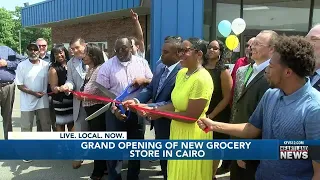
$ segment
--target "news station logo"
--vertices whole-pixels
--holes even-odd
[[[280,160],[305,160],[309,159],[309,157],[308,146],[280,146]]]

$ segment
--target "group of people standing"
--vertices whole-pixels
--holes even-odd
[[[247,57],[239,59],[235,68],[234,85],[232,81],[232,77],[223,62],[224,45],[218,39],[209,43],[197,38],[191,38],[184,40],[179,37],[166,37],[162,50],[161,62],[158,66],[150,84],[139,93],[135,98],[122,103],[134,112],[133,104],[149,109],[153,109],[199,120],[193,122],[183,119],[170,119],[170,116],[162,116],[141,110],[136,111],[139,116],[145,117],[153,122],[157,139],[186,140],[195,139],[199,140],[218,139],[237,138],[252,139],[308,140],[319,140],[320,136],[319,128],[320,102],[319,82],[320,77],[318,73],[320,66],[319,49],[320,25],[313,27],[306,37],[289,36],[281,36],[271,30],[263,30],[255,37],[248,41],[247,52]],[[320,179],[320,165],[318,160],[278,161],[268,161],[264,160],[258,161],[237,160],[229,162],[225,160],[221,168],[227,168],[230,164],[230,179]],[[160,162],[165,179],[214,179],[219,161],[199,160],[170,160]],[[127,117],[114,107],[116,117],[121,121]],[[214,134],[203,132],[204,128],[209,128]],[[172,73],[175,73],[175,80],[171,81]],[[173,54],[170,59],[167,55]],[[232,98],[231,108],[229,105]]]
[[[135,22],[138,34],[137,38],[123,37],[116,39],[114,50],[115,55],[109,59],[105,58],[103,52],[97,45],[85,42],[83,38],[78,37],[71,40],[70,45],[71,54],[62,44],[57,44],[52,48],[50,57],[46,54],[47,42],[41,38],[27,46],[28,59],[20,62],[17,57],[1,57],[0,66],[7,71],[16,71],[16,76],[6,84],[1,82],[1,88],[16,84],[21,93],[21,131],[32,131],[34,115],[36,118],[39,131],[65,131],[66,126],[69,131],[127,131],[127,139],[144,139],[145,118],[151,121],[151,125],[155,130],[155,139],[188,140],[207,140],[237,138],[280,139],[293,140],[319,139],[320,89],[319,73],[320,65],[320,26],[315,26],[309,33],[306,38],[281,36],[270,30],[261,31],[256,37],[249,40],[246,47],[246,57],[240,58],[231,72],[224,62],[226,51],[224,43],[218,40],[207,42],[198,38],[183,39],[178,36],[169,36],[165,38],[157,68],[153,74],[145,57],[143,34],[137,15],[132,11],[132,17]],[[220,171],[231,171],[230,179],[320,179],[320,161],[258,161],[236,160],[234,161],[223,161]],[[160,160],[161,175],[170,180],[214,180],[220,160]],[[89,121],[84,120],[103,106],[104,102],[94,100],[72,93],[72,90],[94,95],[105,96],[95,84],[101,85],[116,96],[120,95],[126,87],[132,84],[140,87],[140,90],[126,98],[123,103],[132,113],[128,117],[115,106]],[[110,180],[121,180],[122,160],[94,160],[94,167],[90,179],[99,180],[107,173]],[[192,121],[161,116],[132,108],[132,105],[167,112],[200,120]],[[129,160],[128,165],[127,180],[139,180],[140,160]],[[78,160],[73,162],[73,168],[80,168],[82,161]],[[9,123],[4,123],[6,133],[10,130]],[[207,128],[214,132],[206,133],[202,131]]]

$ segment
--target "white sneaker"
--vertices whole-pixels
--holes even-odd
[[[23,160],[23,162],[28,163],[32,162],[32,160]]]

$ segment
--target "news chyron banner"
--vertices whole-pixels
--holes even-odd
[[[4,140],[0,141],[0,159],[7,160],[26,159],[39,160],[43,159],[48,160],[61,160],[84,159],[97,160],[101,159],[110,160],[144,160],[167,159],[184,159],[233,160],[242,160],[240,159],[252,160],[320,160],[320,141],[290,141],[268,140],[131,140],[127,140],[127,132],[9,132],[9,140]]]

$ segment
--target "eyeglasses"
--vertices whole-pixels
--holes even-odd
[[[47,47],[47,45],[37,45],[40,47]]]
[[[199,51],[199,50],[192,48],[182,48],[182,50],[181,48],[179,52],[183,54],[188,54],[192,52],[190,51],[197,51],[195,52]]]
[[[247,48],[251,46],[249,44],[245,44],[246,49]]]

